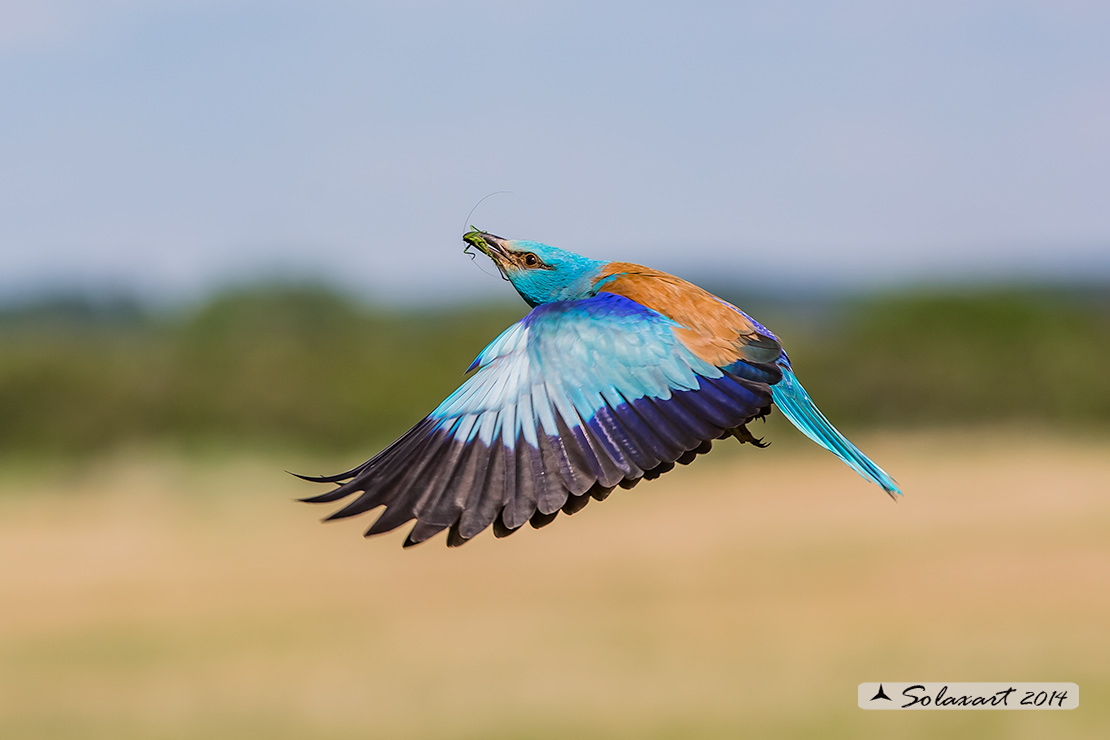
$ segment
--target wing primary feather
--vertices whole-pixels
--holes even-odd
[[[427,533],[428,538],[455,521],[448,513],[439,509],[440,501],[446,496],[453,478],[467,456],[472,450],[474,443],[465,443],[453,438],[448,452],[435,468],[430,471],[426,490],[417,509],[417,518],[421,529],[417,533],[414,526],[414,535],[422,535],[432,526],[440,527]],[[424,541],[413,536],[416,542]]]
[[[417,515],[418,523],[409,535],[414,544],[450,527],[447,543],[448,547],[457,547],[466,541],[459,533],[460,514],[478,475],[484,475],[485,470],[481,463],[488,456],[484,449],[485,445],[478,438],[468,442],[458,444],[457,454],[452,455],[436,473],[436,483],[426,502]]]
[[[459,518],[472,497],[475,490],[485,478],[489,455],[489,450],[480,440],[475,439],[466,446],[465,456],[461,461],[456,473],[448,480],[443,492],[431,513],[430,520],[438,522],[447,521],[453,526],[457,536]]]
[[[646,480],[653,480],[674,469],[675,465],[674,461],[662,463],[651,470],[645,471],[644,478]]]
[[[443,460],[450,457],[452,444],[450,438],[439,438],[436,445],[401,475],[381,484],[380,498],[387,508],[363,535],[369,537],[389,531],[415,518],[430,492],[426,487],[422,490],[413,490],[419,479],[429,471],[434,471]],[[393,500],[400,496],[401,500]]]
[[[693,462],[698,455],[709,453],[712,447],[712,440],[706,439],[699,446],[684,453],[676,462],[683,465],[687,465]]]
[[[710,423],[722,430],[730,429],[746,421],[754,414],[758,407],[751,403],[740,404],[731,397],[712,379],[702,377],[698,391],[683,394],[683,400],[689,408],[695,408],[700,416]]]
[[[500,538],[506,537],[518,531],[522,525],[515,527],[510,527],[506,525],[501,515],[493,523],[493,530],[495,537]]]
[[[338,519],[357,515],[384,504],[388,507],[364,536],[370,536],[390,530],[413,518],[418,510],[421,494],[409,494],[414,485],[427,470],[432,469],[450,452],[450,439],[444,435],[434,435],[424,441],[424,448],[415,448],[412,452],[416,459],[404,459],[396,461],[393,468],[376,471],[378,475],[364,481],[361,477],[351,483],[360,483],[366,492],[332,515],[328,519]]]
[[[608,487],[597,484],[589,491],[589,495],[596,501],[604,501],[611,494],[615,487]]]
[[[360,495],[340,509],[325,517],[325,522],[350,517],[370,510],[385,503],[388,489],[383,489],[374,485],[374,476],[366,478],[361,477],[347,483],[331,492],[335,501],[358,491],[363,491]]]
[[[548,396],[552,402],[552,411],[558,432],[558,436],[571,461],[572,470],[589,472],[588,481],[579,481],[573,486],[568,483],[568,488],[573,495],[583,492],[596,480],[620,479],[624,474],[601,449],[601,444],[593,439],[585,418],[567,395],[550,393]]]
[[[496,518],[506,499],[515,495],[515,464],[510,472],[508,465],[514,462],[510,451],[499,439],[494,441],[490,449],[490,455],[486,465],[486,476],[484,485],[475,489],[474,494],[461,515],[459,526],[459,533],[463,539],[469,540],[488,527]]]
[[[495,522],[495,526],[499,520],[509,531],[513,531],[523,525],[536,510],[539,492],[546,494],[546,488],[549,482],[557,482],[559,477],[553,470],[549,476],[544,469],[539,450],[527,443],[522,437],[518,437],[514,456],[516,481],[515,494],[511,500],[506,500],[499,517]],[[539,436],[544,436],[541,431]]]
[[[378,470],[382,468],[385,463],[398,456],[407,453],[424,441],[434,424],[427,417],[377,455],[352,470],[327,478],[335,478],[335,481],[322,480],[321,482],[335,482],[351,478],[347,482],[328,492],[300,500],[310,503],[328,503],[336,501],[364,488],[362,484],[370,481]]]
[[[542,434],[538,437],[540,461],[543,472],[542,485],[538,485],[536,491],[536,509],[550,511],[561,506],[568,492],[573,493],[572,485],[576,487],[578,477],[573,470],[562,439],[558,437]],[[524,512],[514,510],[513,519],[509,522],[510,526],[519,521]],[[528,518],[533,514],[528,512]]]
[[[331,475],[319,476],[311,476],[297,473],[290,471],[285,471],[293,476],[305,481],[317,483],[332,483],[344,481],[359,473],[369,461],[363,463],[359,466],[343,473]],[[300,501],[308,501],[308,499],[300,499]]]
[[[596,480],[606,486],[616,485],[632,468],[627,462],[622,460],[620,464],[605,450],[606,444],[601,442],[586,423],[582,421],[581,425],[576,425],[573,430],[569,430],[574,439],[584,452],[588,451],[591,457],[597,464],[597,473]],[[615,453],[619,456],[619,450]]]
[[[672,419],[667,406],[671,399],[645,397],[637,402],[640,413],[653,424],[658,432],[671,442],[672,446],[683,451],[698,444],[700,440],[683,426],[679,425]]]
[[[617,480],[631,474],[639,472],[621,446],[629,446],[626,439],[622,445],[623,432],[612,424],[612,417],[608,414],[609,405],[601,394],[595,394],[592,399],[578,389],[575,388],[573,408],[581,422],[578,426],[586,442],[590,445],[602,469],[598,477],[609,485],[614,475],[619,476]]]
[[[447,528],[448,525],[440,525],[417,521],[410,531],[403,544],[403,547],[408,548],[421,543],[425,541],[439,532]]]
[[[568,497],[567,501],[562,508],[561,511],[569,516],[574,514],[583,509],[589,503],[590,497],[587,493],[581,495]]]
[[[538,529],[548,525],[555,520],[559,512],[558,510],[546,515],[538,510],[530,519],[529,523],[533,528]]]
[[[572,425],[580,429],[573,421],[565,418],[558,408],[553,408],[552,412],[557,432],[555,436],[546,436],[546,441],[541,436],[541,446],[546,444],[552,453],[551,457],[559,461],[557,469],[564,481],[566,490],[572,495],[577,495],[587,490],[601,473],[601,467],[591,447],[587,444],[571,429]],[[545,471],[547,468],[547,455],[545,455]],[[560,508],[562,503],[549,510]]]
[[[599,432],[598,439],[607,447],[606,451],[622,470],[624,477],[639,477],[644,467],[651,467],[659,461],[651,458],[646,444],[640,440],[635,429],[626,424],[622,424],[612,406],[604,406],[596,412],[593,419]]]
[[[645,470],[655,467],[661,462],[670,459],[682,451],[665,440],[653,427],[637,405],[636,399],[630,399],[626,396],[622,396],[625,401],[614,408],[614,412],[618,415],[626,427],[637,429],[642,446],[654,456],[637,465]]]
[[[447,547],[455,548],[464,544],[468,541],[467,538],[462,537],[459,530],[459,525],[457,522],[448,529]]]
[[[666,407],[675,423],[684,427],[688,434],[695,438],[698,443],[707,438],[715,437],[731,425],[721,426],[717,425],[705,418],[705,412],[697,396],[698,391],[675,392]]]

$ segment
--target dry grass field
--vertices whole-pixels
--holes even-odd
[[[402,552],[400,532],[367,541],[359,535],[371,519],[320,525],[325,510],[290,501],[315,489],[282,473],[289,461],[255,458],[191,461],[176,456],[137,455],[37,474],[11,466],[0,469],[0,738],[474,738],[927,738],[1110,738],[1110,442],[994,433],[875,435],[858,441],[903,483],[908,496],[896,504],[817,448],[777,445],[766,451],[728,447],[693,465],[535,532],[529,529],[501,542],[487,533],[458,551],[444,549],[442,539]],[[855,707],[857,683],[874,680],[1075,681],[1081,688],[1080,709],[1068,712],[865,712]]]

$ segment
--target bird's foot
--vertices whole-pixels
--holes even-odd
[[[769,443],[764,442],[762,438],[757,438],[753,436],[746,426],[741,426],[732,430],[732,435],[742,443],[749,443],[761,449],[769,446]]]

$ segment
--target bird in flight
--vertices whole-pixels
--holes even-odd
[[[472,228],[463,241],[487,255],[533,310],[489,344],[466,370],[476,372],[418,424],[367,462],[337,475],[301,478],[337,486],[304,502],[329,503],[359,494],[327,519],[344,518],[385,507],[365,536],[383,533],[415,520],[403,546],[421,543],[446,528],[448,546],[459,546],[492,525],[496,537],[509,535],[528,523],[537,528],[552,522],[560,511],[573,515],[593,499],[604,500],[616,486],[626,488],[657,477],[709,450],[713,440],[730,438],[763,447],[747,425],[770,414],[772,403],[804,434],[893,497],[902,494],[894,480],[835,429],[815,405],[794,374],[787,354],[775,334],[732,304],[680,278],[636,264],[596,260],[538,242],[506,239]]]

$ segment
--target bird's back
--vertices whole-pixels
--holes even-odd
[[[698,357],[718,367],[727,367],[740,360],[758,363],[775,363],[783,353],[779,341],[771,332],[732,304],[687,281],[667,273],[631,263],[611,262],[602,271],[595,284],[599,290],[624,296],[676,322],[675,335]]]

